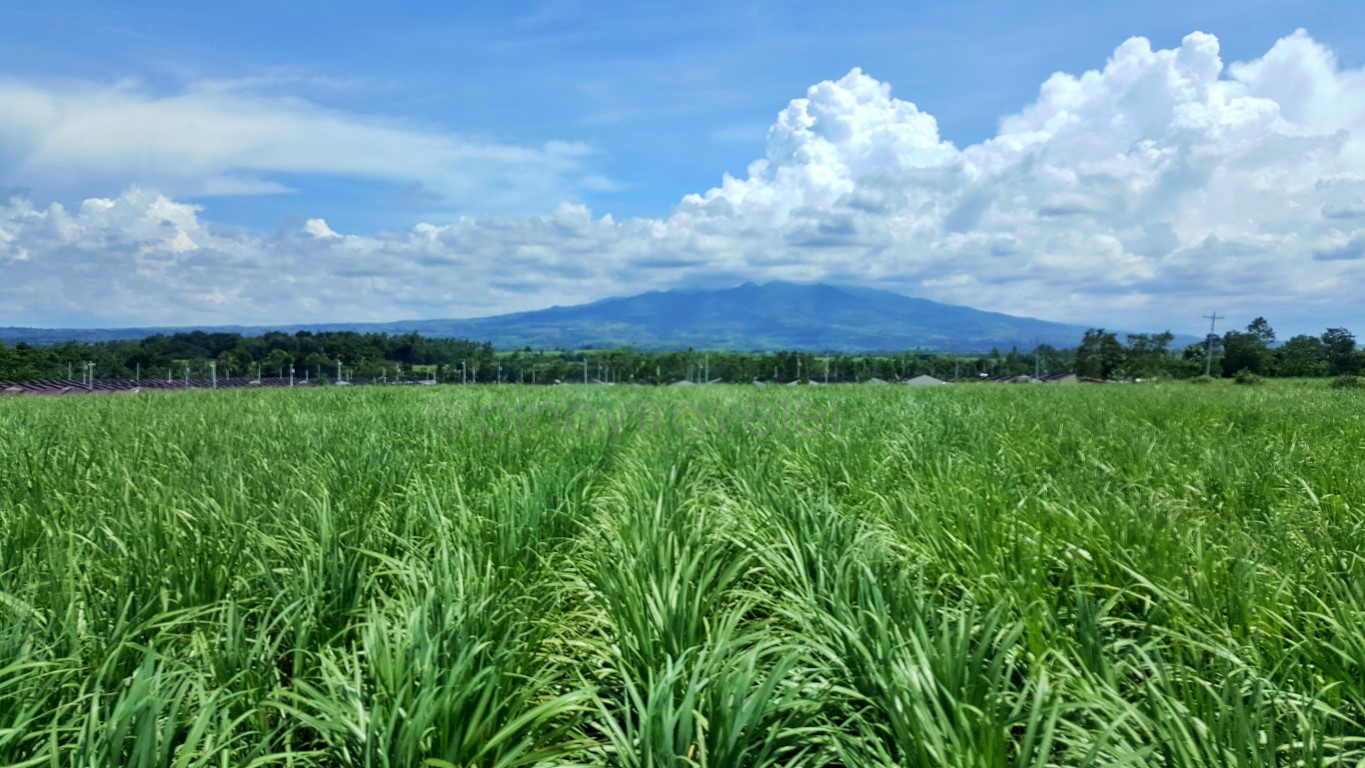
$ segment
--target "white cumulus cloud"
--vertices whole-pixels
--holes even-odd
[[[303,228],[304,232],[317,239],[322,239],[337,238],[341,236],[331,229],[323,218],[311,218],[306,221]]]

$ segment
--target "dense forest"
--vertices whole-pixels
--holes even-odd
[[[1259,317],[1243,330],[1229,332],[1179,350],[1170,349],[1172,333],[1118,335],[1100,328],[1087,331],[1075,349],[993,350],[989,355],[969,356],[911,352],[893,355],[822,355],[800,352],[756,353],[713,351],[640,352],[630,348],[566,351],[496,350],[488,343],[418,336],[337,332],[268,333],[259,337],[201,331],[154,336],[140,340],[9,347],[0,342],[0,380],[77,379],[87,374],[104,379],[207,377],[211,364],[219,377],[282,378],[290,376],[325,383],[337,379],[395,381],[428,380],[471,383],[609,381],[656,383],[708,379],[728,381],[863,381],[873,378],[893,379],[922,374],[953,378],[1063,372],[1070,371],[1096,379],[1189,378],[1206,374],[1229,377],[1243,371],[1258,375],[1301,377],[1347,375],[1365,371],[1365,355],[1348,329],[1332,327],[1319,336],[1299,335],[1279,343],[1268,321]]]

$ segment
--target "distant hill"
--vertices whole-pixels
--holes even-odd
[[[581,305],[471,319],[397,321],[386,323],[341,323],[246,327],[83,329],[76,330],[0,328],[0,341],[48,344],[71,340],[88,342],[143,338],[150,335],[193,330],[260,335],[270,331],[345,331],[419,334],[435,338],[459,338],[492,342],[497,348],[530,347],[546,349],[602,348],[632,345],[641,350],[724,349],[743,351],[801,350],[815,352],[878,352],[917,349],[950,352],[984,352],[993,348],[1030,350],[1038,343],[1070,348],[1079,344],[1086,326],[1063,324],[945,304],[880,290],[845,286],[772,282],[764,284],[747,283],[730,289],[657,291]]]

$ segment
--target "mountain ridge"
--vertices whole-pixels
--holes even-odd
[[[846,285],[774,281],[761,284],[750,282],[724,289],[681,288],[660,290],[580,304],[468,319],[438,319],[359,323],[337,322],[250,326],[246,325],[73,329],[0,328],[0,339],[8,343],[52,344],[67,341],[93,342],[140,339],[151,335],[201,331],[259,336],[269,332],[328,331],[378,332],[396,334],[416,332],[424,336],[488,341],[498,348],[578,349],[632,346],[648,352],[690,348],[744,351],[883,352],[917,349],[942,352],[984,352],[994,348],[1072,347],[1078,344],[1088,326],[1053,322],[937,302],[879,289]]]

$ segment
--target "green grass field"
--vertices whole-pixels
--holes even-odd
[[[1298,383],[1248,387],[1172,384],[1148,386],[791,387],[368,388],[0,399],[0,764],[11,766],[848,766],[1365,766],[1365,393]]]

